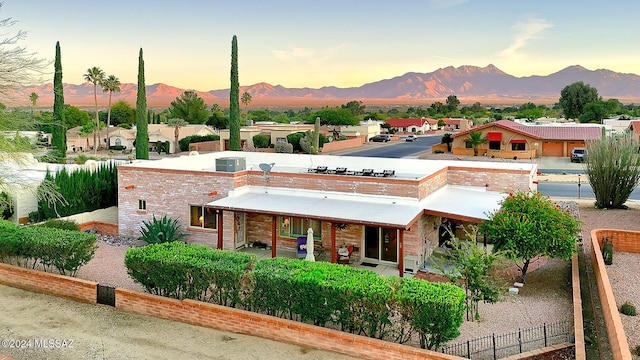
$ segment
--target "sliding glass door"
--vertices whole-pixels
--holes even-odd
[[[365,227],[365,250],[364,255],[366,259],[378,261],[397,263],[398,245],[398,241],[397,230],[395,229],[372,227]]]

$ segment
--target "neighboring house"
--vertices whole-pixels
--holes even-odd
[[[298,236],[306,236],[308,228],[312,228],[316,243],[331,253],[332,262],[336,261],[338,248],[353,246],[352,260],[397,265],[401,277],[406,267],[417,268],[439,243],[439,225],[447,219],[454,225],[481,222],[500,207],[500,203],[509,191],[536,189],[536,164],[375,158],[319,155],[243,152],[217,152],[200,155],[166,158],[154,161],[138,161],[118,166],[118,214],[119,234],[127,236],[139,235],[142,223],[156,217],[166,216],[178,220],[190,243],[198,243],[221,249],[236,250],[257,242],[271,245],[274,258],[278,248],[296,249]]]
[[[149,143],[152,148],[157,141],[170,141],[170,153],[175,153],[175,127],[165,124],[149,124],[148,129]],[[73,152],[86,151],[93,148],[93,132],[80,137],[79,132],[82,127],[76,127],[67,131],[67,148],[68,152]],[[126,149],[133,149],[136,136],[136,128],[127,129],[116,127],[110,127],[109,132],[110,146],[126,146]],[[198,135],[202,136],[216,134],[215,131],[206,125],[189,125],[178,128],[178,140],[182,139],[188,136]],[[97,136],[103,147],[107,140],[107,133],[106,129],[101,129]]]
[[[630,120],[626,131],[628,131],[636,142],[640,143],[640,120]]]
[[[386,123],[393,128],[397,128],[397,132],[407,132],[416,134],[421,133],[425,133],[432,130],[438,130],[438,121],[433,119],[427,118],[421,117],[423,118],[399,118],[387,119]]]
[[[465,131],[469,129],[473,126],[473,122],[467,119],[453,118],[443,118],[439,120],[443,120],[444,124],[443,130],[448,131],[456,132],[457,131]]]
[[[452,153],[456,155],[473,155],[473,148],[466,140],[471,131],[479,131],[489,140],[478,147],[480,155],[493,156],[501,158],[533,158],[544,156],[568,157],[574,147],[585,147],[585,140],[597,139],[602,136],[601,125],[526,125],[507,120],[493,122],[468,130],[453,134]]]
[[[240,129],[240,138],[242,148],[254,148],[253,136],[261,134],[269,136],[272,144],[279,142],[287,142],[286,138],[287,135],[299,132],[304,132],[314,129],[314,124],[284,124],[272,122],[249,122],[253,125],[243,126]],[[229,129],[220,129],[220,135],[221,149],[225,150],[229,150],[229,142],[230,134]]]

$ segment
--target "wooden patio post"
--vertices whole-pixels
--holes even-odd
[[[276,237],[277,231],[277,218],[276,216],[272,216],[272,226],[271,253],[272,258],[275,258],[277,253],[276,248],[276,241],[277,235]]]
[[[222,210],[218,210],[217,215],[217,249],[223,249],[223,212]]]
[[[398,261],[399,265],[399,277],[403,277],[404,271],[404,251],[403,247],[404,237],[404,229],[400,229],[399,238],[399,257]]]
[[[331,263],[336,263],[337,261],[336,242],[336,228],[335,223],[331,223]]]

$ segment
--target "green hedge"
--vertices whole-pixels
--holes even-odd
[[[75,231],[71,231],[38,226],[19,226],[4,221],[0,223],[0,258],[3,262],[12,263],[25,267],[35,268],[41,265],[44,271],[56,270],[63,275],[75,276],[79,268],[87,263],[93,258],[96,248],[96,235]]]
[[[189,149],[189,144],[193,143],[209,141],[216,141],[220,139],[221,138],[217,135],[212,134],[203,136],[199,135],[195,135],[184,137],[183,139],[179,140],[179,146],[182,152],[183,151],[188,151]]]
[[[311,262],[285,258],[275,258],[256,261],[255,256],[241,253],[213,249],[205,246],[176,242],[153,245],[128,250],[125,259],[129,274],[150,293],[180,299],[188,298],[217,303],[322,326],[333,325],[351,333],[402,343],[406,342],[417,333],[421,341],[421,346],[433,349],[458,336],[463,319],[465,294],[460,288],[451,284],[430,283],[422,280],[380,276],[369,270],[361,270],[326,262]]]
[[[149,245],[141,248],[133,248],[128,250],[125,256],[125,264],[131,277],[149,292],[158,295],[179,299],[189,298],[234,307],[241,299],[241,287],[246,271],[254,266],[256,259],[254,255],[219,250],[201,245],[191,245],[180,242],[170,242],[166,243]]]

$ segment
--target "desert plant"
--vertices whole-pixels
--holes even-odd
[[[622,305],[620,310],[622,314],[629,316],[636,316],[637,312],[634,304],[628,301],[627,301]]]
[[[613,245],[609,239],[610,238],[605,238],[603,242],[602,254],[605,265],[611,265],[613,261]]]
[[[188,235],[180,231],[181,226],[179,224],[177,219],[168,218],[165,214],[162,219],[157,219],[154,214],[151,222],[143,221],[143,228],[140,230],[142,235],[140,239],[144,240],[149,244],[156,244],[168,242],[178,241],[187,236]]]
[[[13,214],[14,212],[13,207],[13,203],[11,197],[4,191],[0,193],[0,212],[2,215],[2,219],[5,220],[9,219]]]
[[[293,145],[289,143],[279,142],[274,145],[276,153],[293,153]]]

